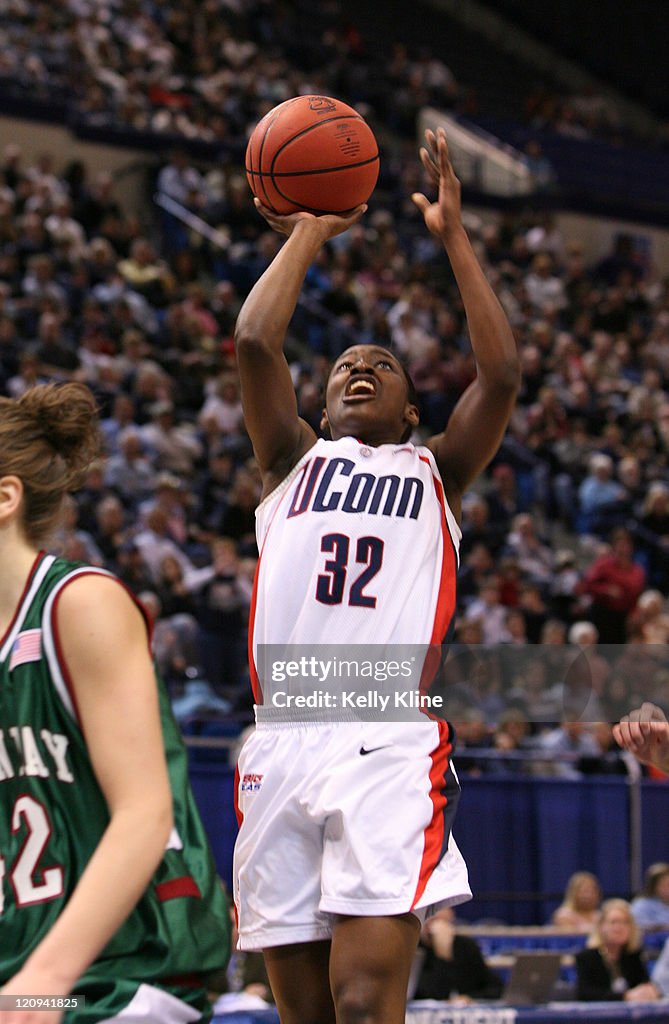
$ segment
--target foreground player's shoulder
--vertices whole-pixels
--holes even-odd
[[[126,646],[135,629],[141,629],[144,636],[146,631],[142,615],[135,600],[118,578],[109,573],[92,570],[82,571],[65,580],[59,593],[55,612],[59,629],[66,632],[76,645],[84,644],[93,637],[117,638]]]

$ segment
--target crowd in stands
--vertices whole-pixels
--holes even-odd
[[[603,898],[601,886],[596,876],[586,871],[576,872],[567,882],[562,903],[542,928],[505,928],[501,925],[481,925],[464,929],[455,919],[452,909],[440,912],[425,925],[421,937],[415,992],[416,998],[446,999],[460,1003],[499,998],[503,987],[498,967],[516,952],[537,950],[559,952],[562,956],[561,978],[553,992],[553,997],[577,999],[584,1002],[600,1001],[651,1002],[669,997],[669,864],[657,862],[646,870],[643,892],[630,902],[620,897]]]
[[[0,80],[7,95],[59,104],[68,121],[91,128],[179,137],[240,154],[247,131],[273,105],[304,90],[345,96],[401,135],[413,136],[417,111],[429,103],[475,117],[480,110],[476,84],[457,81],[449,66],[427,46],[406,46],[399,26],[393,46],[357,26],[354,14],[337,3],[310,5],[301,0],[286,0],[279,4],[258,0],[185,0],[177,5],[165,0],[69,0],[54,5],[37,0],[6,0],[0,22]],[[623,127],[615,102],[592,87],[569,93],[546,80],[537,85],[515,112],[515,120],[576,138],[606,138],[622,144],[630,134],[629,126]]]

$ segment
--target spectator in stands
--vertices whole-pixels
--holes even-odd
[[[431,917],[422,929],[418,957],[422,960],[414,998],[419,999],[451,1000],[462,1004],[482,999],[496,999],[501,996],[503,985],[499,976],[487,966],[478,944],[473,938],[457,933],[453,908],[446,908]]]
[[[658,480],[650,484],[643,504],[640,516],[634,528],[635,535],[640,551],[644,555],[652,585],[666,590],[669,585],[669,487],[666,482]]]
[[[259,501],[260,489],[256,476],[246,467],[240,467],[236,473],[229,493],[227,506],[223,514],[220,524],[220,532],[240,543],[240,552],[256,556],[257,552],[255,536],[255,509]]]
[[[526,513],[521,513],[513,519],[511,532],[508,537],[508,548],[516,558],[521,571],[529,581],[545,586],[552,579],[553,561],[553,554],[549,546],[543,542],[537,533],[533,517]]]
[[[160,567],[165,557],[172,556],[177,559],[186,574],[191,573],[194,569],[190,560],[182,550],[169,535],[169,517],[163,508],[156,506],[147,513],[145,525],[136,535],[133,539],[142,556],[143,560],[156,584],[160,577]]]
[[[48,382],[48,378],[41,373],[38,359],[33,352],[25,352],[19,358],[18,373],[10,377],[6,386],[8,394],[12,397],[17,398],[24,394],[31,387]]]
[[[500,463],[493,468],[491,476],[492,486],[487,496],[490,515],[495,523],[500,521],[508,525],[521,509],[521,500],[518,490],[515,471],[511,465]]]
[[[119,546],[117,554],[118,575],[124,583],[136,596],[143,592],[150,592],[155,581],[144,561],[140,550],[131,537]]]
[[[72,345],[67,343],[63,337],[61,317],[51,312],[43,312],[39,318],[37,343],[33,351],[38,361],[39,372],[43,377],[55,380],[67,380],[73,378],[80,365],[80,359]]]
[[[611,549],[597,558],[586,571],[579,587],[581,593],[591,598],[589,617],[597,627],[602,644],[624,643],[626,636],[627,620],[644,588],[646,576],[645,571],[634,559],[634,545],[630,532],[624,528],[617,528],[611,535]]]
[[[184,148],[177,147],[170,152],[168,161],[159,171],[156,184],[159,191],[183,205],[187,202],[189,196],[194,192],[200,192],[204,186],[202,175],[191,163],[188,154]]]
[[[525,288],[529,301],[538,312],[560,310],[567,304],[567,300],[562,280],[555,274],[552,256],[547,252],[540,252],[533,258],[531,270],[525,279]]]
[[[135,506],[152,492],[156,475],[150,460],[146,455],[140,429],[134,425],[130,425],[120,430],[118,436],[118,451],[107,460],[105,471],[105,484],[118,493],[126,504]]]
[[[527,635],[529,643],[541,643],[541,635],[548,616],[549,610],[543,599],[539,586],[534,583],[528,583],[522,587],[519,600],[519,608],[522,612],[525,620]]]
[[[99,501],[95,509],[95,528],[93,532],[93,538],[104,560],[104,564],[116,571],[118,566],[119,547],[127,540],[127,529],[125,512],[122,503],[116,495],[108,494]]]
[[[239,433],[243,423],[242,409],[239,394],[239,383],[236,375],[226,374],[217,380],[213,388],[211,388],[198,416],[200,423],[210,416],[214,418],[218,430],[221,435],[231,435]]]
[[[651,973],[651,981],[657,990],[660,997],[664,999],[669,998],[669,939],[667,939],[664,944],[658,958],[653,966]]]
[[[522,611],[513,607],[508,609],[504,621],[505,632],[502,642],[510,645],[522,646],[528,643],[525,617]]]
[[[577,568],[575,553],[568,549],[560,549],[555,552],[553,559],[553,573],[548,586],[548,598],[552,612],[560,619],[567,622],[571,621],[577,613],[579,599],[577,591],[581,576]],[[569,639],[570,643],[575,642]]]
[[[506,609],[500,602],[500,594],[499,581],[497,575],[491,575],[482,583],[479,594],[466,608],[466,620],[477,620],[481,623],[484,644],[497,644],[503,642],[506,636],[505,623]]]
[[[568,880],[562,904],[556,909],[551,918],[551,924],[575,932],[590,932],[599,921],[602,898],[602,893],[599,881],[595,875],[586,871],[580,871],[573,874]]]
[[[483,543],[494,556],[499,551],[504,541],[505,532],[503,523],[496,523],[491,520],[487,501],[477,495],[470,495],[463,500],[462,511],[462,536],[460,552],[461,559],[465,557],[476,543]]]
[[[52,543],[54,549],[64,553],[66,550],[79,552],[78,556],[72,560],[85,561],[100,568],[104,563],[103,556],[93,536],[88,531],[81,528],[79,522],[80,511],[79,506],[75,498],[68,494],[63,501],[59,529],[53,534]]]
[[[644,876],[644,885],[641,894],[632,901],[632,912],[638,926],[645,929],[669,929],[669,863],[659,862],[648,866]]]
[[[517,707],[509,707],[499,714],[497,727],[493,736],[493,748],[501,753],[507,753],[511,754],[529,750],[531,745],[530,734],[531,730],[529,721],[525,712]],[[512,772],[524,772],[526,765],[513,759],[500,759],[490,762],[488,770],[496,774]]]
[[[590,621],[577,621],[570,627],[567,637],[569,644],[579,649],[586,656],[589,672],[589,683],[594,694],[600,699],[604,691],[606,682],[610,673],[610,664],[597,650],[599,636],[596,627]]]
[[[159,400],[149,407],[150,422],[140,429],[142,440],[156,467],[187,478],[193,475],[196,460],[202,455],[202,446],[192,425],[177,421],[174,405],[170,400]]]
[[[610,899],[602,905],[600,918],[591,933],[587,948],[576,955],[577,980],[577,999],[584,1001],[600,1001],[621,1000],[631,1002],[655,1001],[658,997],[658,991],[650,981],[647,970],[641,955],[641,936],[629,905],[624,899]]]
[[[579,759],[577,766],[579,771],[584,775],[628,775],[628,768],[613,735],[613,728],[610,722],[606,721],[591,722],[589,728],[598,748],[598,754],[595,758],[587,755]]]
[[[252,596],[252,585],[242,572],[237,546],[231,538],[225,537],[212,542],[212,572],[202,587],[197,597],[196,615],[200,626],[199,641],[205,676],[216,690],[237,687],[242,679],[243,627]]]
[[[654,645],[664,645],[669,643],[669,616],[667,612],[665,598],[659,590],[647,590],[642,593],[630,618],[630,626],[638,630],[637,636],[642,643]]]
[[[486,716],[479,707],[470,707],[464,711],[461,717],[454,718],[452,723],[454,727],[458,740],[460,755],[458,764],[462,769],[470,774],[478,775],[487,770],[488,762],[485,756],[481,757],[468,752],[468,749],[479,751],[488,749],[491,745],[490,729],[486,721]]]
[[[541,773],[548,773],[558,777],[576,779],[581,776],[578,766],[578,759],[582,757],[595,757],[598,753],[598,747],[585,722],[565,718],[558,727],[540,737],[537,747],[542,753],[550,755],[554,760],[549,763],[541,763]]]
[[[189,495],[182,478],[168,472],[161,472],[155,478],[152,497],[139,505],[139,517],[142,522],[154,508],[160,508],[165,514],[167,521],[167,534],[181,549],[187,550],[189,541],[189,525],[188,521]]]
[[[614,465],[609,455],[597,453],[591,456],[588,475],[579,486],[578,496],[581,519],[580,531],[587,533],[606,533],[609,522],[606,515],[619,507],[626,496],[623,487],[613,479]]]
[[[128,287],[142,296],[153,306],[160,308],[166,306],[173,287],[173,281],[167,266],[158,258],[152,245],[147,239],[141,237],[134,240],[130,249],[130,255],[118,263],[118,270]]]

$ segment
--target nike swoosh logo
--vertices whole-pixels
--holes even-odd
[[[374,748],[367,749],[362,745],[358,753],[362,756],[364,756],[377,751],[380,750],[389,748],[392,745],[388,744],[390,745],[385,745]]]

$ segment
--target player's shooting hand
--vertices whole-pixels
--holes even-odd
[[[669,770],[669,723],[663,711],[654,703],[646,702],[638,708],[625,715],[618,724],[613,727],[613,734],[616,741],[620,746],[634,754],[643,763],[653,765],[663,770]]]
[[[420,159],[428,176],[438,190],[437,200],[431,204],[423,193],[413,193],[411,198],[423,215],[427,226],[431,233],[443,238],[449,234],[452,230],[461,226],[461,187],[450,160],[444,128],[438,128],[436,134],[429,129],[425,131],[426,146],[420,149]]]
[[[368,208],[366,204],[362,204],[353,210],[343,214],[323,214],[318,216],[304,211],[283,215],[277,214],[262,204],[259,199],[255,198],[254,203],[258,211],[275,231],[286,236],[290,236],[298,225],[309,222],[310,226],[321,233],[323,243],[329,239],[344,232],[359,221]]]

